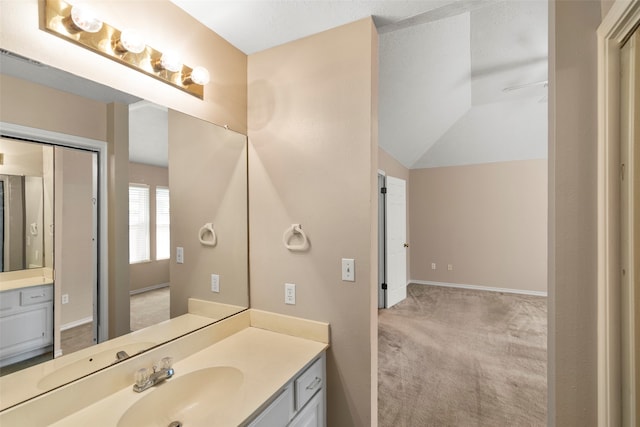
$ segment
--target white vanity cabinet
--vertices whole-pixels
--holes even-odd
[[[52,349],[53,339],[53,284],[48,284],[14,289],[0,292],[0,366],[4,366],[42,354]]]
[[[249,423],[247,427],[326,427],[325,409],[326,391],[325,383],[326,369],[325,352],[320,357],[316,359],[299,373],[283,388],[278,396],[257,416]]]

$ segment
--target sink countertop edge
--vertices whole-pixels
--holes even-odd
[[[242,400],[238,410],[222,417],[232,423],[241,424],[282,388],[296,373],[329,347],[316,337],[328,336],[329,324],[272,314],[281,331],[273,331],[263,325],[252,326],[251,309],[164,345],[129,360],[0,413],[0,423],[15,421],[28,422],[33,425],[71,426],[97,419],[108,424],[116,425],[119,419],[134,401],[141,399],[147,392],[135,393],[132,389],[134,371],[140,367],[147,367],[161,357],[172,355],[175,359],[176,378],[196,370],[213,366],[229,366],[239,368],[245,376]],[[111,376],[116,376],[121,379],[113,382],[113,388],[109,392],[89,397],[66,413],[50,409],[68,406],[68,400],[85,392],[89,394]]]

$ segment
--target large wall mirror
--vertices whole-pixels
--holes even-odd
[[[247,141],[244,135],[3,51],[0,57],[0,121],[3,125],[0,143],[0,235],[2,239],[0,282],[0,410],[7,408],[248,307]],[[94,140],[85,144],[73,135],[74,126],[96,126],[93,118],[73,117],[74,123],[48,123],[46,106],[95,115],[83,102],[96,108],[107,129],[111,126],[108,105],[117,105],[127,111],[128,133],[114,150],[113,144]],[[105,252],[106,229],[119,248],[128,248],[124,265],[111,272],[114,244]],[[106,316],[130,317],[128,333],[108,331]],[[126,300],[115,311],[104,303],[113,293],[113,287],[126,287]],[[115,219],[106,206],[124,208],[129,217]],[[115,170],[107,158],[122,157],[123,148],[128,152]],[[128,177],[110,175],[115,171],[128,170]],[[104,280],[104,269],[109,269],[109,280]],[[70,143],[63,139],[69,133]]]

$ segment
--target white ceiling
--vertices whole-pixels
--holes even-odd
[[[247,54],[250,54],[373,15],[380,37],[380,68],[379,145],[408,168],[418,168],[546,157],[546,86],[542,83],[547,80],[547,0],[396,0],[374,1],[322,0],[259,0],[247,1],[209,0],[170,0]],[[527,87],[504,91],[522,85]]]

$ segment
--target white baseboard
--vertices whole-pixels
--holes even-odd
[[[170,283],[162,283],[160,284],[154,285],[143,288],[132,290],[130,292],[130,296],[146,292],[163,288],[168,287],[169,287]]]
[[[63,331],[79,326],[89,323],[93,323],[93,316],[91,316],[80,319],[61,325],[61,326],[60,330]]]
[[[424,285],[447,287],[467,289],[497,292],[520,294],[547,297],[548,293],[544,291],[522,290],[518,289],[504,288],[490,287],[478,285],[461,284],[440,282],[429,281],[415,280],[410,280],[409,283]]]

